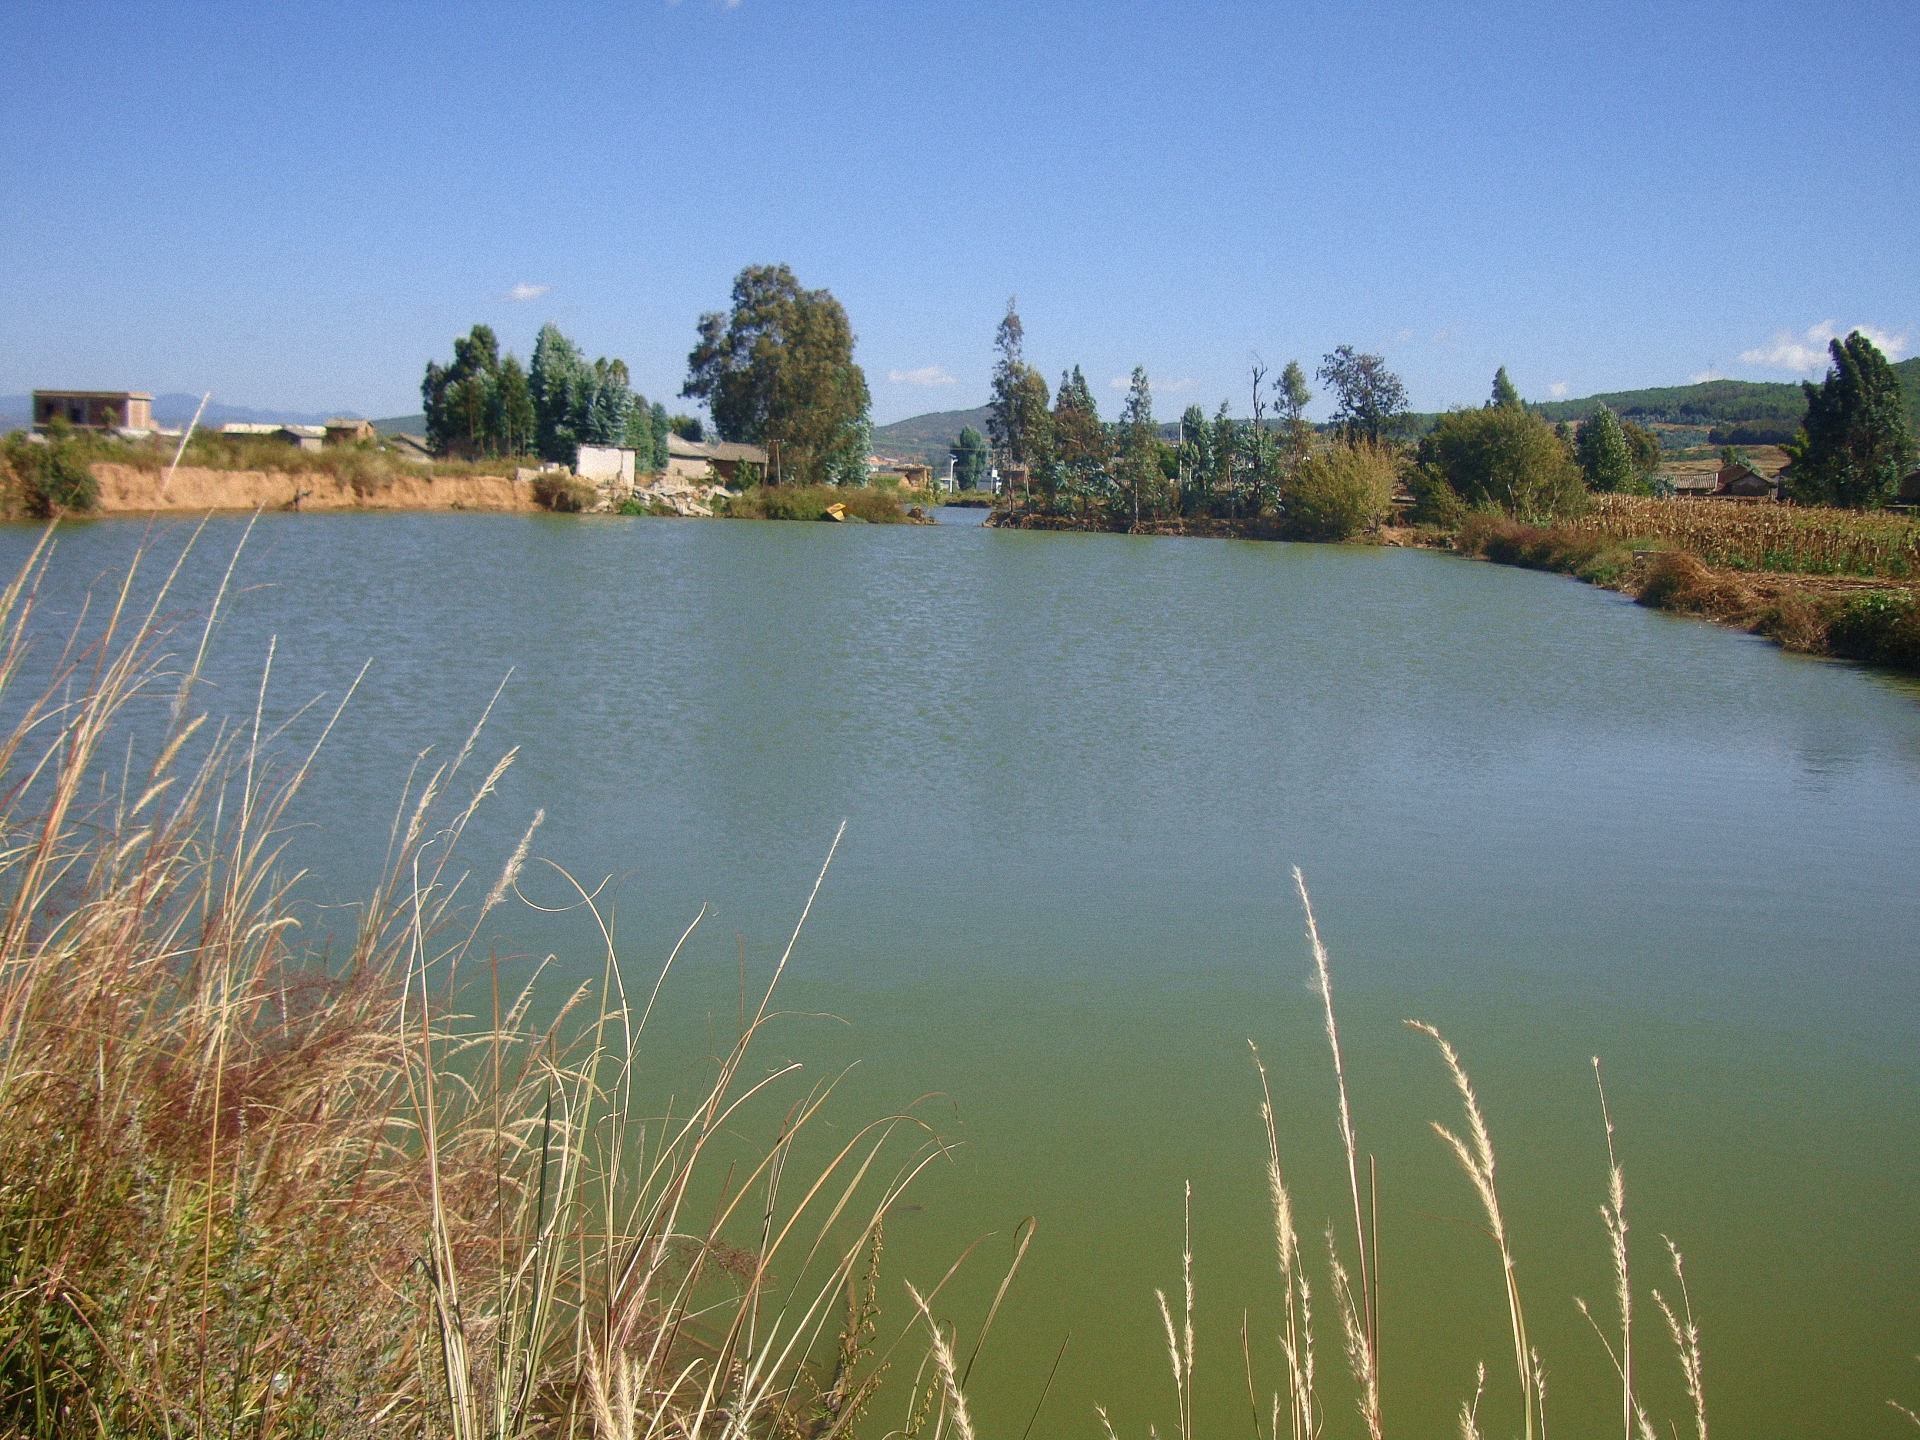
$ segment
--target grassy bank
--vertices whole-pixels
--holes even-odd
[[[1920,672],[1920,608],[1913,585],[1898,577],[1910,522],[1835,511],[1785,510],[1783,515],[1718,514],[1731,508],[1683,501],[1617,502],[1575,522],[1543,528],[1489,516],[1471,516],[1453,540],[1459,552],[1505,564],[1562,573],[1630,595],[1650,608],[1702,618],[1765,637],[1792,651]],[[1713,555],[1754,553],[1797,568],[1779,569],[1710,564],[1694,545]],[[1649,507],[1660,507],[1646,533],[1629,522]],[[1784,542],[1776,550],[1742,551],[1768,537]]]
[[[726,517],[738,519],[813,521],[828,519],[828,506],[841,505],[847,519],[870,523],[893,524],[910,522],[909,507],[931,508],[936,502],[930,494],[894,487],[872,486],[756,486],[722,502]]]
[[[180,458],[180,468],[305,477],[330,477],[359,494],[372,495],[392,488],[397,481],[511,476],[516,466],[538,464],[529,460],[447,461],[420,462],[374,444],[355,444],[304,450],[264,437],[195,432]],[[92,474],[99,466],[118,466],[157,475],[173,462],[178,443],[158,436],[136,441],[72,430],[52,437],[47,444],[32,443],[19,431],[0,441],[0,518],[45,517],[58,513],[85,513],[92,508],[98,485]]]

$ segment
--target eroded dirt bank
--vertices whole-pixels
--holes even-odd
[[[354,483],[326,473],[285,473],[274,471],[233,471],[181,466],[167,483],[165,472],[101,462],[91,467],[98,489],[98,511],[109,514],[166,511],[255,510],[345,511],[349,510],[525,512],[538,511],[530,483],[507,476],[397,476],[357,489]]]

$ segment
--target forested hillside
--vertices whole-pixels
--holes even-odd
[[[946,451],[955,441],[963,428],[970,427],[985,433],[989,410],[984,406],[975,409],[933,412],[874,428],[873,445],[878,454],[903,455],[939,451],[943,464]]]
[[[1530,407],[1547,420],[1579,421],[1603,403],[1623,417],[1645,423],[1651,421],[1700,426],[1737,426],[1742,424],[1791,432],[1799,427],[1807,408],[1800,384],[1715,380],[1686,386],[1660,387],[1599,394],[1583,398],[1538,404]],[[1920,434],[1920,355],[1892,366],[1900,377],[1911,430]]]

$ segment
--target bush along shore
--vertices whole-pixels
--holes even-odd
[[[1583,517],[1541,527],[1486,514],[1469,517],[1453,535],[1419,534],[1416,541],[1448,543],[1460,553],[1504,564],[1561,573],[1629,595],[1649,608],[1710,620],[1772,640],[1788,650],[1920,673],[1920,602],[1906,557],[1920,541],[1920,524],[1878,516],[1869,536],[1861,516],[1845,511],[1733,506],[1697,501],[1601,501]],[[1787,532],[1804,547],[1768,551],[1760,564],[1726,544],[1744,530]]]

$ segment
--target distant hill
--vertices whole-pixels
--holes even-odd
[[[1549,421],[1580,420],[1602,403],[1627,419],[1691,425],[1718,425],[1751,422],[1794,429],[1805,414],[1805,400],[1798,384],[1715,380],[1685,386],[1648,388],[1621,392],[1607,392],[1579,399],[1534,404],[1529,407]]]
[[[946,454],[964,427],[971,426],[985,435],[988,409],[983,406],[975,409],[927,413],[876,428],[873,434],[874,449],[882,453],[898,455],[913,453],[926,454],[938,453],[938,463],[944,464]]]
[[[1636,421],[1730,428],[1745,424],[1756,429],[1795,431],[1802,422],[1807,407],[1800,384],[1715,380],[1689,385],[1603,393],[1579,399],[1534,404],[1529,407],[1549,421],[1584,419],[1601,402],[1622,416]],[[1910,431],[1920,437],[1920,355],[1897,363],[1892,367],[1900,377]]]
[[[405,433],[425,439],[425,418],[423,413],[416,414],[375,419],[371,422],[379,434]]]

